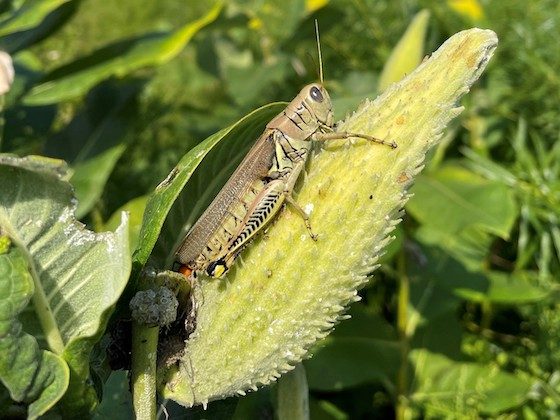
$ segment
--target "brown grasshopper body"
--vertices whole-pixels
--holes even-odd
[[[271,221],[287,200],[302,216],[311,235],[315,239],[307,215],[292,198],[291,194],[308,157],[312,142],[358,137],[395,147],[395,143],[388,143],[370,136],[334,131],[332,103],[326,90],[319,82],[305,86],[283,111],[268,123],[264,132],[258,139],[230,178],[206,210],[188,232],[175,254],[176,269],[188,277],[204,272],[211,277],[221,277],[227,272],[245,245],[265,226]]]

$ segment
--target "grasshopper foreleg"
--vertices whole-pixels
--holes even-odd
[[[338,140],[351,138],[353,137],[358,138],[362,138],[380,144],[388,146],[394,149],[398,146],[394,141],[387,141],[371,136],[363,134],[344,132],[340,132],[332,131],[330,132],[318,132],[313,135],[315,141],[321,141]]]

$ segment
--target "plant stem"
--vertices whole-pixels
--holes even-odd
[[[132,332],[132,359],[131,380],[133,399],[133,406],[135,414],[137,420],[152,420],[156,418],[156,370],[159,327],[149,327],[133,321]]]
[[[397,263],[397,270],[399,274],[399,285],[397,307],[397,328],[401,350],[401,362],[397,378],[396,391],[396,420],[402,420],[409,418],[408,391],[408,355],[410,348],[409,337],[407,333],[409,296],[410,290],[409,278],[406,273],[406,263],[404,250],[401,250]]]
[[[283,376],[279,379],[276,391],[276,415],[279,420],[309,420],[309,393],[307,380],[304,366],[301,363],[296,366],[294,370]]]

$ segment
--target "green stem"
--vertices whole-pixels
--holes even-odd
[[[483,330],[489,330],[492,328],[490,328],[492,317],[492,303],[486,300],[484,300],[481,304],[481,318],[480,325]]]
[[[408,309],[410,289],[409,279],[406,273],[406,264],[404,251],[401,251],[398,258],[398,265],[397,269],[399,274],[399,285],[397,307],[397,328],[401,350],[401,363],[397,377],[396,392],[396,420],[402,420],[409,418],[408,391],[408,355],[410,348],[409,336],[407,332],[408,318]]]
[[[309,393],[307,380],[304,366],[300,362],[292,372],[282,376],[278,381],[276,396],[276,417],[280,420],[309,420]]]
[[[137,420],[152,420],[156,418],[156,411],[157,407],[156,398],[156,370],[159,327],[149,327],[133,321],[132,334],[132,358],[131,381],[135,416]]]
[[[100,232],[104,230],[104,223],[102,213],[99,204],[92,209],[91,213],[91,217],[93,226],[93,230],[97,232]]]

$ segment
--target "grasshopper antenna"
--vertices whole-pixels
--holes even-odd
[[[323,67],[321,50],[319,32],[318,21],[319,20],[315,19],[315,25],[316,39],[318,51],[319,69],[319,78],[322,85],[324,83],[323,72]]]

